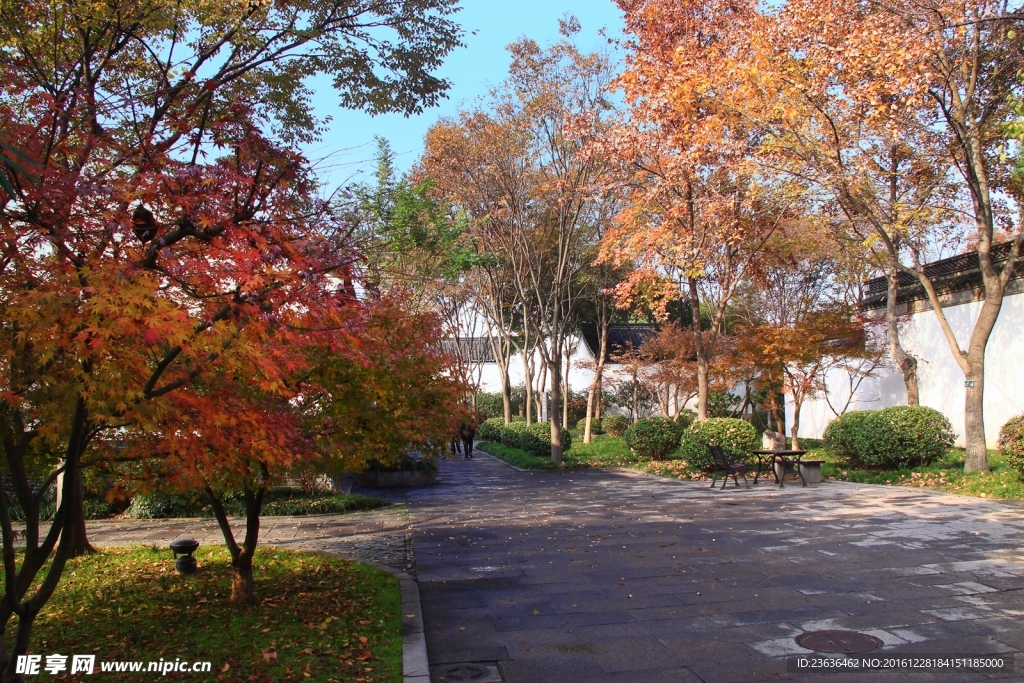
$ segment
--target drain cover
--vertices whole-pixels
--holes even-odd
[[[446,683],[501,683],[502,679],[494,664],[466,662],[465,663],[447,664],[432,668],[432,680]]]
[[[794,638],[799,646],[819,652],[851,654],[867,653],[881,647],[884,643],[879,639],[869,635],[852,631],[838,630],[824,630],[804,633]]]

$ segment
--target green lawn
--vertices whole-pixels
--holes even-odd
[[[964,462],[964,449],[951,449],[944,459],[929,466],[880,471],[852,469],[836,462],[822,450],[808,451],[825,460],[821,471],[824,478],[862,483],[932,488],[959,494],[998,499],[1024,499],[1024,486],[1014,470],[1008,467],[1004,458],[998,451],[990,450],[988,456],[991,472],[965,474],[963,470]]]
[[[990,473],[964,475],[964,449],[951,449],[943,460],[927,467],[909,468],[897,470],[858,470],[842,466],[825,453],[819,440],[801,439],[801,447],[808,450],[808,456],[825,460],[822,470],[823,477],[827,479],[875,484],[933,488],[959,494],[998,499],[1024,499],[1024,484],[998,451],[989,451]],[[623,438],[606,435],[595,435],[591,444],[585,444],[573,429],[573,446],[564,455],[564,468],[614,467],[628,467],[652,474],[687,480],[705,480],[711,478],[707,473],[690,468],[689,464],[679,458],[678,451],[663,461],[642,460],[631,454]],[[524,469],[548,469],[556,467],[548,458],[537,457],[520,450],[495,443],[481,442],[477,447],[484,451]]]
[[[256,606],[238,608],[228,603],[231,576],[227,551],[221,546],[199,548],[197,575],[177,576],[169,550],[141,547],[105,550],[70,561],[56,593],[38,618],[29,653],[46,654],[95,654],[98,674],[100,661],[163,660],[211,661],[212,674],[158,674],[159,680],[284,681],[395,683],[402,681],[401,594],[396,578],[361,564],[323,555],[266,549],[258,550],[255,560]],[[105,673],[102,680],[137,681],[140,675]],[[156,674],[142,674],[147,680]]]

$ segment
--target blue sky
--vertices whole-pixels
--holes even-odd
[[[373,158],[373,136],[387,137],[397,155],[396,164],[401,171],[407,170],[421,153],[424,135],[440,117],[453,115],[460,107],[487,93],[488,87],[499,84],[507,74],[509,59],[505,46],[522,36],[531,37],[543,46],[558,40],[558,19],[567,12],[577,16],[583,28],[576,41],[583,50],[594,50],[606,45],[606,39],[597,34],[600,29],[607,28],[609,36],[619,36],[622,25],[621,13],[611,0],[463,0],[463,10],[455,17],[466,32],[465,46],[451,54],[438,74],[452,82],[448,100],[418,116],[406,118],[400,115],[371,116],[338,108],[335,94],[327,84],[317,91],[314,103],[318,115],[330,115],[333,119],[322,141],[307,148],[306,153],[317,166],[322,180],[330,188],[359,179],[359,172],[368,168]]]

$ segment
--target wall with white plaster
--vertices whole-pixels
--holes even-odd
[[[986,440],[990,448],[995,447],[1000,427],[1011,417],[1024,412],[1024,294],[1015,294],[1005,297],[1000,315],[987,346],[984,409]],[[950,420],[957,435],[957,445],[963,446],[965,395],[964,375],[953,357],[933,310],[915,312],[900,332],[904,348],[918,359],[920,403],[941,411]],[[876,409],[906,403],[906,389],[899,369],[894,366],[879,368],[876,377],[866,377],[855,393],[849,409]],[[820,438],[825,428],[836,415],[823,397],[805,401],[801,411],[799,437]],[[975,321],[981,308],[981,301],[943,308],[961,348],[966,348]],[[850,394],[848,375],[840,369],[832,369],[826,378],[832,405],[843,405]],[[793,418],[792,403],[787,395],[787,434],[791,433]]]

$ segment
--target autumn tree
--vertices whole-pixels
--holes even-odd
[[[573,331],[573,312],[582,290],[578,276],[588,263],[584,248],[593,242],[594,208],[604,163],[598,158],[580,153],[604,128],[604,121],[612,107],[604,92],[613,72],[606,56],[581,54],[568,39],[579,29],[574,19],[566,18],[561,24],[566,39],[545,50],[529,39],[510,45],[513,60],[508,81],[493,92],[489,101],[435,127],[428,136],[423,166],[438,188],[478,220],[481,242],[501,256],[495,261],[507,265],[520,303],[517,307],[522,314],[524,362],[530,363],[533,343],[542,361],[541,375],[551,386],[552,458],[561,462],[561,436],[557,424],[564,392],[562,370],[566,344]],[[509,329],[509,320],[492,315],[496,328]],[[499,286],[491,286],[490,294],[506,291]]]
[[[316,390],[310,397],[309,411],[315,420],[319,451],[323,457],[322,470],[335,474],[362,470],[373,461],[386,465],[399,464],[409,448],[435,456],[446,448],[459,424],[467,417],[463,404],[468,387],[456,371],[454,358],[442,349],[442,323],[434,313],[411,311],[399,292],[390,297],[367,303],[367,310],[354,333],[358,335],[359,355],[342,355],[331,352],[319,354],[309,381]]]
[[[307,77],[332,73],[342,105],[376,111],[416,111],[440,98],[448,84],[431,73],[460,39],[449,0],[338,1],[334,2],[222,3],[0,4],[0,127],[4,140],[16,141],[24,172],[6,163],[0,205],[4,252],[0,277],[3,389],[0,412],[4,457],[27,528],[17,539],[10,523],[10,501],[0,495],[6,581],[0,616],[4,631],[0,658],[7,680],[17,680],[13,662],[27,649],[34,619],[56,588],[68,557],[85,546],[80,473],[90,450],[118,429],[156,430],[172,413],[170,397],[214,371],[253,377],[262,393],[282,396],[288,365],[279,366],[272,351],[312,329],[332,330],[353,292],[344,284],[352,265],[346,230],[319,203],[304,161],[288,146],[315,138],[320,127],[308,104]],[[38,501],[57,474],[63,475],[61,504],[45,534],[40,528]],[[13,637],[6,631],[14,614],[19,618]]]
[[[856,3],[843,0],[825,3],[792,0],[772,13],[750,20],[732,70],[712,70],[708,85],[717,98],[765,130],[763,155],[779,168],[819,187],[837,201],[847,217],[847,227],[860,233],[870,251],[881,258],[889,283],[888,335],[893,358],[905,372],[909,398],[913,401],[915,365],[898,344],[895,314],[897,279],[902,276],[923,287],[951,351],[968,383],[965,406],[966,470],[988,470],[983,415],[985,349],[1001,308],[1006,286],[1015,271],[1024,239],[1013,208],[1000,200],[1015,193],[1006,140],[1007,125],[1015,120],[1013,104],[1021,97],[1021,16],[1005,2]],[[980,310],[967,340],[958,340],[942,306],[942,295],[923,266],[950,228],[963,227],[977,251],[982,282]],[[714,25],[720,30],[732,24],[732,13],[723,9],[715,14]],[[1011,243],[997,250],[1001,234]],[[751,2],[744,11],[748,16],[756,13]],[[968,218],[959,226],[958,214]]]
[[[662,281],[662,316],[668,303],[683,298],[695,312],[705,308],[710,312],[709,329],[703,329],[700,316],[694,315],[692,326],[697,363],[698,419],[708,418],[709,368],[729,303],[764,243],[791,217],[800,185],[765,175],[752,154],[760,140],[760,131],[727,106],[720,106],[706,86],[710,74],[730,70],[745,46],[744,37],[758,18],[755,8],[739,3],[658,2],[654,0],[618,0],[626,18],[628,67],[618,81],[629,107],[629,117],[609,139],[609,148],[623,168],[629,205],[604,241],[603,257],[614,262],[635,263],[640,267],[619,293],[627,301],[639,286],[649,284],[653,275]],[[728,26],[714,22],[728,16]]]

